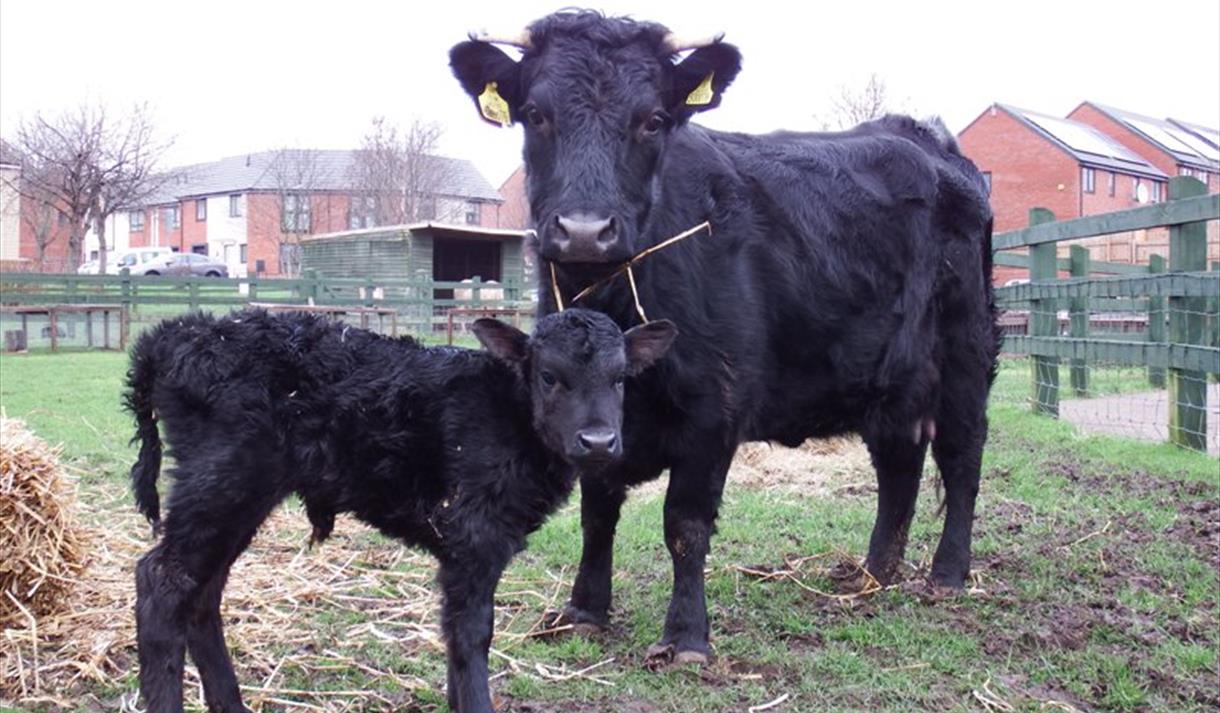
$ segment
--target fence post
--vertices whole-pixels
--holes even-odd
[[[1070,337],[1080,339],[1087,339],[1089,332],[1089,296],[1072,297],[1070,304]],[[1075,396],[1086,397],[1089,389],[1089,374],[1085,359],[1071,359],[1070,380]],[[1090,271],[1090,255],[1085,247],[1073,244],[1070,248],[1070,273],[1072,277],[1087,278]]]
[[[1206,451],[1207,377],[1205,372],[1175,368],[1171,366],[1168,371],[1169,405],[1169,436],[1173,443],[1199,450]],[[1206,221],[1170,226],[1169,268],[1171,272],[1206,271],[1207,264]],[[1169,343],[1202,345],[1206,343],[1206,298],[1169,297]],[[1191,177],[1172,177],[1169,182],[1169,199],[1173,200],[1204,195],[1208,192],[1203,183]]]
[[[303,298],[310,304],[318,304],[319,289],[317,269],[312,268],[308,268],[302,272],[302,276],[306,283],[301,288]]]
[[[1150,343],[1165,343],[1166,336],[1165,298],[1160,296],[1151,296],[1149,299],[1147,336]],[[1149,366],[1147,370],[1150,385],[1159,389],[1166,387],[1166,370],[1162,367]],[[1160,274],[1165,272],[1166,266],[1165,258],[1161,255],[1154,254],[1149,257],[1149,274]]]
[[[130,311],[133,301],[132,281],[129,269],[125,267],[121,269],[119,273],[121,281],[120,286],[120,302],[124,309]]]
[[[196,278],[188,278],[191,280],[188,284],[188,295],[189,303],[188,307],[190,311],[195,312],[200,311],[199,296],[199,286]]]
[[[1059,358],[1054,356],[1041,356],[1034,354],[1031,359],[1033,383],[1034,411],[1057,417],[1059,413]],[[1059,324],[1056,300],[1052,298],[1031,299],[1030,338],[1034,339],[1059,336]],[[1055,243],[1045,243],[1031,246],[1029,251],[1031,283],[1053,281],[1058,278],[1057,248]],[[1029,214],[1029,222],[1031,226],[1052,222],[1056,219],[1052,212],[1043,208],[1031,208]],[[1031,345],[1035,351],[1037,345]]]
[[[375,287],[376,287],[372,276],[367,276],[365,281],[364,292],[364,306],[370,308],[375,305],[374,297]]]
[[[258,298],[258,280],[257,275],[255,277],[249,278],[247,283],[248,287],[247,294],[247,300],[250,302],[257,302]]]

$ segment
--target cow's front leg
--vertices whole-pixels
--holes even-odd
[[[583,537],[582,557],[569,602],[562,613],[551,622],[552,626],[571,625],[576,633],[585,634],[595,633],[607,625],[612,594],[612,579],[613,546],[617,524],[625,497],[625,488],[615,472],[581,476],[581,518]]]
[[[494,713],[488,686],[488,654],[494,626],[494,592],[501,575],[515,549],[511,543],[503,541],[466,541],[465,546],[446,552],[441,558],[438,580],[443,591],[442,628],[446,641],[448,660],[447,695],[450,708],[457,713]]]
[[[649,649],[645,664],[654,668],[669,663],[706,663],[710,657],[709,629],[704,586],[704,567],[732,454],[730,450],[714,458],[701,458],[675,464],[671,470],[664,508],[664,532],[673,567],[673,590],[661,641]]]

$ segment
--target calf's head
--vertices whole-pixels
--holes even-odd
[[[548,447],[574,465],[588,468],[609,463],[622,456],[622,416],[625,379],[646,369],[665,354],[678,332],[672,323],[661,319],[622,332],[605,314],[579,309],[573,309],[546,316],[539,321],[532,336],[494,319],[478,319],[472,327],[477,338],[491,354],[513,366],[530,392],[534,428]]]
[[[622,263],[645,245],[637,244],[659,191],[658,172],[671,137],[697,112],[714,108],[740,68],[739,50],[717,38],[683,41],[658,24],[606,17],[591,11],[559,12],[536,21],[517,37],[507,39],[475,38],[452,47],[449,57],[454,74],[488,121],[505,125],[523,123],[528,196],[539,236],[539,253],[545,260],[574,263]],[[515,44],[525,50],[518,62],[491,43]],[[694,48],[694,52],[677,62],[678,51]]]

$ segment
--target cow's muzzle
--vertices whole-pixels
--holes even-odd
[[[581,212],[573,212],[565,214],[555,214],[546,224],[540,234],[540,256],[547,260],[557,262],[594,263],[622,262],[631,256],[622,234],[622,221],[612,215],[603,215]]]

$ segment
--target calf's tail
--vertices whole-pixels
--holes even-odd
[[[160,522],[159,496],[156,483],[160,473],[162,449],[152,398],[157,376],[157,367],[154,347],[158,330],[142,335],[132,350],[131,364],[127,377],[127,391],[125,395],[125,406],[134,416],[136,423],[136,432],[130,443],[140,445],[138,457],[131,470],[132,489],[138,509],[157,530]]]

